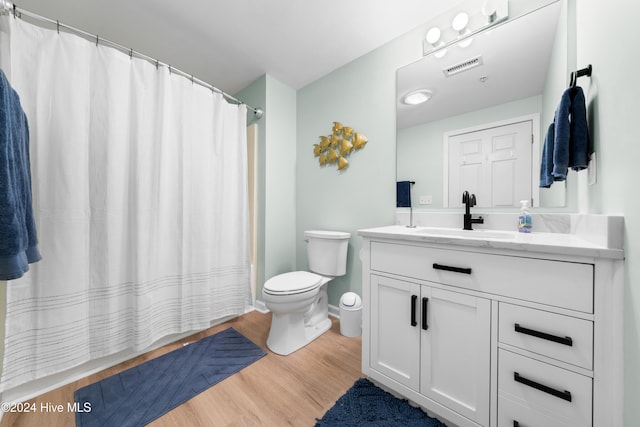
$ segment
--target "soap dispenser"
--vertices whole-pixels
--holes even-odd
[[[530,233],[532,228],[532,222],[531,215],[529,211],[529,200],[520,200],[521,205],[518,226],[518,231],[524,233]]]

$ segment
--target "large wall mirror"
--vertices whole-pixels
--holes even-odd
[[[535,207],[567,207],[567,189],[565,183],[554,183],[550,189],[538,189],[540,153],[547,127],[552,122],[556,106],[567,84],[569,74],[568,57],[569,22],[566,1],[553,1],[541,7],[524,12],[505,21],[473,35],[471,42],[449,44],[445,52],[437,51],[397,70],[397,181],[415,181],[412,192],[413,208],[434,209],[460,207],[462,190],[467,189],[478,194],[478,207],[510,210],[518,208],[523,188],[527,187]],[[531,144],[529,158],[511,146],[512,142],[493,136],[486,145],[500,148],[513,158],[521,157],[520,164],[494,163],[484,167],[492,170],[493,182],[476,167],[471,167],[473,151],[482,145],[483,131],[528,121],[531,133],[526,140]],[[418,105],[408,105],[404,96],[419,90],[427,90],[428,101]],[[478,156],[486,161],[495,154]]]

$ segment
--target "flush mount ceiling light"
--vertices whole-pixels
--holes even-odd
[[[418,105],[427,102],[431,98],[432,94],[431,90],[424,89],[421,89],[410,92],[403,97],[402,102],[407,105]]]

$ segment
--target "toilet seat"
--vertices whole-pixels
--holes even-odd
[[[289,295],[307,292],[319,287],[322,281],[322,276],[306,271],[295,271],[278,275],[271,278],[266,281],[263,288],[264,292],[271,295]]]

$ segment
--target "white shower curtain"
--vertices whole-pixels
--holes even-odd
[[[0,391],[127,349],[141,350],[168,334],[208,328],[212,319],[242,314],[250,302],[250,279],[246,135],[246,106],[229,105],[222,96],[160,66],[71,34],[49,30],[11,17],[2,17],[8,21],[10,70],[5,70],[22,103],[30,124],[34,208],[43,260],[21,279],[8,283],[5,348]]]

